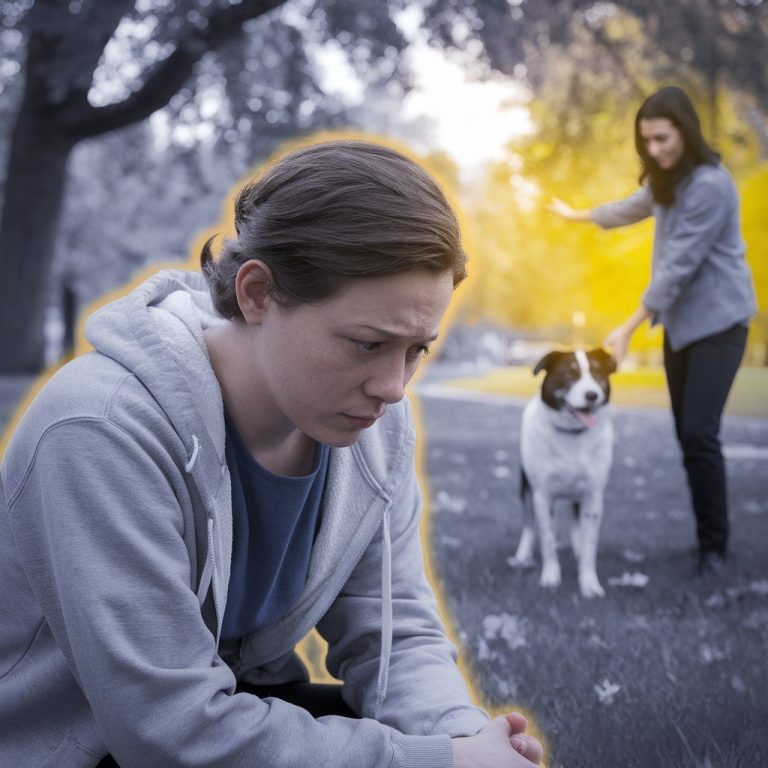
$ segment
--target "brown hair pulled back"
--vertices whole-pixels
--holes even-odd
[[[321,301],[335,294],[349,279],[381,276],[421,269],[452,272],[455,286],[466,276],[466,255],[462,249],[457,219],[438,185],[420,166],[403,155],[379,144],[356,141],[333,141],[307,147],[282,158],[239,192],[235,205],[236,239],[225,239],[219,259],[213,260],[209,239],[201,251],[201,268],[210,288],[215,310],[226,319],[242,319],[235,292],[235,278],[242,263],[257,258],[269,266],[275,283],[270,290],[275,301],[284,306]]]

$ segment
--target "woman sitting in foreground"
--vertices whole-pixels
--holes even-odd
[[[349,142],[315,145],[283,159],[240,193],[236,205],[236,239],[226,242],[218,262],[203,251],[203,275],[166,270],[91,316],[85,333],[96,350],[69,363],[43,388],[20,422],[4,457],[0,498],[0,765],[119,766],[126,768],[272,766],[517,768],[539,762],[542,749],[516,713],[490,721],[470,700],[425,578],[419,537],[420,497],[413,465],[414,432],[404,388],[432,341],[466,265],[456,220],[437,185],[415,163],[379,145]],[[314,625],[329,643],[328,667],[344,686],[311,686],[294,647]]]

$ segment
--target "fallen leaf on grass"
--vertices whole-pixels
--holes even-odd
[[[529,645],[524,633],[523,623],[518,617],[505,613],[498,615],[489,615],[484,618],[483,623],[483,628],[484,638],[488,640],[493,640],[499,638],[503,639],[511,650]]]
[[[513,680],[502,679],[499,675],[494,674],[493,676],[496,683],[497,691],[501,698],[506,700],[511,699],[516,699],[518,696],[518,688],[517,683]]]
[[[646,559],[646,555],[644,553],[630,549],[624,549],[621,554],[623,558],[629,562],[636,563],[642,562]]]
[[[747,686],[743,679],[739,675],[734,673],[731,678],[731,686],[736,692],[743,693],[747,691]]]
[[[723,594],[717,592],[713,592],[705,601],[705,605],[710,608],[722,607],[726,604],[726,600]]]
[[[755,581],[751,582],[749,586],[749,590],[754,593],[760,595],[768,595],[768,580],[762,580],[760,581]]]
[[[754,515],[758,515],[763,513],[764,511],[763,505],[758,501],[753,499],[751,499],[744,502],[741,506],[741,511],[747,514]]]
[[[445,510],[457,514],[463,513],[466,509],[466,500],[460,497],[454,497],[445,491],[439,491],[436,495],[433,507],[433,511],[440,511]]]
[[[759,611],[754,611],[741,622],[741,624],[744,628],[752,630],[760,630],[768,626],[768,611],[761,610]]]
[[[621,689],[619,685],[604,679],[601,683],[594,686],[595,691],[601,704],[608,705],[612,704],[616,695]]]
[[[709,665],[715,662],[724,660],[726,656],[722,651],[717,648],[706,643],[705,643],[700,646],[699,653],[701,661],[705,665]]]
[[[608,580],[609,585],[614,586],[639,589],[643,588],[649,583],[649,578],[646,574],[639,572],[631,572],[626,571],[619,577],[610,577]]]
[[[592,633],[586,642],[586,646],[594,648],[605,649],[609,647],[607,643],[597,634]]]
[[[492,652],[488,644],[484,638],[478,638],[478,660],[483,661],[490,661],[495,660],[498,656],[497,652]]]

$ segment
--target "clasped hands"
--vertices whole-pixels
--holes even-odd
[[[495,718],[475,736],[458,738],[453,738],[454,768],[527,768],[539,764],[542,758],[543,748],[536,738],[524,732],[528,721],[519,713],[513,712]]]

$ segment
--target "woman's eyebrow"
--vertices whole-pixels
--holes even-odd
[[[360,325],[355,327],[358,329],[371,331],[384,337],[387,339],[397,340],[408,337],[405,335],[394,332],[373,326],[367,325]],[[435,333],[425,341],[433,342],[438,338],[438,334]]]

